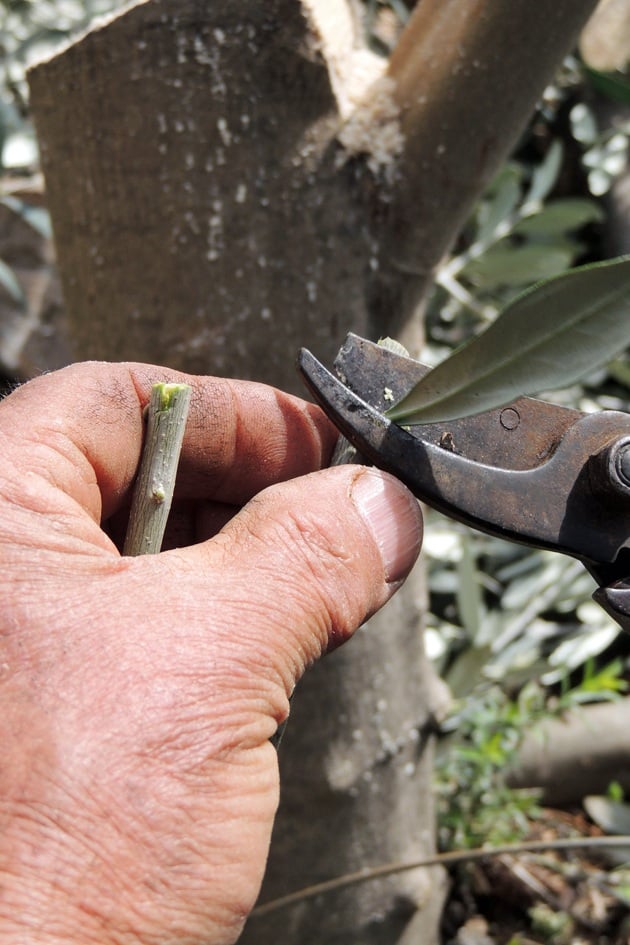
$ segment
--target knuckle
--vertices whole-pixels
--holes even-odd
[[[254,538],[265,543],[266,564],[274,569],[276,587],[281,585],[286,605],[294,612],[304,611],[305,607],[317,618],[325,649],[336,637],[345,638],[378,605],[382,580],[380,560],[369,542],[360,542],[349,517],[328,515],[323,517],[308,509],[298,509],[276,502],[273,489],[255,499],[262,505],[264,526],[259,515],[254,517],[254,528],[261,524],[261,532]]]

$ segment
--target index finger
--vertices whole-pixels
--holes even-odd
[[[228,504],[242,504],[268,485],[313,471],[327,463],[337,434],[318,407],[259,383],[190,375],[156,366],[130,363],[83,362],[30,381],[0,403],[0,430],[9,438],[5,452],[26,469],[32,460],[42,472],[41,448],[52,447],[47,462],[55,467],[48,472],[58,486],[86,505],[84,487],[91,476],[98,486],[102,508],[89,510],[97,517],[108,517],[121,505],[129,490],[140,460],[144,433],[143,412],[150,399],[152,385],[159,382],[187,383],[193,388],[178,475],[178,494],[191,498],[211,498]]]

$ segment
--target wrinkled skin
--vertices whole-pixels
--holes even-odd
[[[327,464],[336,434],[317,408],[261,385],[186,376],[150,366],[88,363],[28,382],[0,404],[0,663],[0,943],[176,943],[218,945],[235,942],[259,891],[278,797],[278,763],[269,739],[288,712],[288,697],[307,665],[345,639],[396,590],[417,556],[421,537],[421,516],[412,497],[392,477],[356,465],[316,471]],[[165,552],[130,559],[119,552],[142,443],[142,411],[157,380],[186,380],[194,389]]]

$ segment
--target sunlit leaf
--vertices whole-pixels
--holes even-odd
[[[462,555],[457,567],[457,592],[458,609],[461,621],[473,643],[477,644],[487,642],[478,640],[478,636],[483,627],[484,606],[475,557],[472,551],[470,541],[467,536],[463,536],[461,541]]]
[[[596,694],[625,692],[629,686],[623,676],[624,668],[622,660],[618,658],[600,669],[594,669],[591,661],[585,669],[584,678],[579,686],[582,690]]]
[[[557,241],[550,246],[535,243],[516,246],[504,241],[490,249],[478,260],[473,261],[464,269],[463,274],[478,288],[492,288],[498,286],[514,286],[521,287],[530,285],[535,281],[549,278],[565,271],[575,259],[580,247],[576,242],[568,240]]]
[[[52,230],[49,213],[46,208],[31,205],[10,195],[6,195],[0,202],[21,218],[38,233],[46,239],[52,239]]]
[[[630,363],[627,359],[623,359],[615,359],[608,367],[609,374],[614,380],[630,389]]]
[[[607,797],[590,795],[583,799],[583,805],[592,820],[608,834],[630,835],[630,805],[626,803],[615,801]]]
[[[581,101],[573,107],[569,115],[569,119],[573,136],[579,142],[585,145],[592,144],[597,140],[598,132],[596,121],[591,108]]]
[[[525,203],[542,203],[553,189],[559,174],[562,164],[564,150],[560,140],[556,139],[552,143],[543,161],[534,171],[529,191],[526,196]]]
[[[492,237],[497,227],[501,223],[515,210],[521,195],[521,184],[522,172],[517,165],[508,163],[501,170],[491,185],[477,212],[477,228],[476,240],[483,242]]]
[[[521,221],[513,230],[513,235],[524,235],[542,237],[556,236],[576,230],[590,223],[601,222],[604,217],[603,211],[599,205],[592,200],[577,198],[568,198],[549,202],[542,211]]]
[[[438,422],[468,416],[509,403],[519,396],[567,386],[609,361],[630,343],[630,256],[576,269],[535,286],[512,302],[486,331],[461,348],[425,376],[402,401],[387,413],[391,419],[408,423]]]
[[[597,92],[613,101],[625,104],[630,104],[630,76],[620,72],[604,72],[588,68],[585,70],[591,81],[593,86]]]
[[[551,668],[540,680],[546,685],[553,685],[565,678],[567,674],[584,665],[589,659],[597,657],[607,649],[619,635],[619,627],[593,602],[587,601],[578,608],[578,616],[583,627],[588,627],[588,632],[566,633],[562,641],[548,656],[548,663]]]
[[[25,304],[25,296],[11,268],[0,259],[0,288],[4,289],[14,301],[21,305]]]
[[[462,650],[461,654],[452,663],[445,674],[445,681],[450,692],[457,698],[463,698],[467,696],[479,681],[485,667],[488,663],[491,655],[490,646],[470,646]]]

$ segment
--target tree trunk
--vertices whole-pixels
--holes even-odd
[[[349,645],[325,659],[307,674],[296,690],[289,722],[279,750],[282,796],[261,903],[330,878],[385,863],[409,861],[435,848],[432,791],[432,752],[428,749],[435,726],[433,711],[439,696],[419,646],[424,598],[417,597],[422,575],[418,571],[381,614],[363,627]],[[327,895],[263,917],[252,916],[242,937],[243,945],[270,943],[309,945],[393,945],[437,943],[440,913],[446,889],[442,871],[417,870]]]
[[[551,82],[563,58],[572,49],[580,31],[597,4],[597,0],[455,0],[420,0],[391,58],[387,74],[394,80],[393,94],[400,112],[400,127],[405,140],[394,188],[385,210],[379,267],[375,268],[371,295],[372,319],[381,333],[394,335],[412,349],[415,342],[411,314],[430,290],[435,270],[447,253],[479,196],[517,142],[546,85]]]
[[[76,358],[144,359],[195,372],[234,373],[298,391],[293,355],[304,342],[330,361],[350,327],[365,333],[367,320],[362,282],[374,250],[365,207],[349,166],[338,168],[332,141],[341,116],[309,3],[290,0],[208,3],[203,0],[151,0],[136,5],[30,73],[31,96]],[[350,33],[337,54],[351,62],[354,38]]]
[[[145,359],[188,370],[245,376],[297,390],[292,355],[304,343],[329,362],[349,329],[373,336],[383,331],[419,343],[418,301],[472,201],[508,149],[595,0],[511,0],[422,0],[389,70],[362,47],[346,0],[246,0],[209,4],[203,0],[144,0],[32,71],[29,79],[76,358]],[[282,797],[263,900],[359,867],[428,855],[434,847],[430,776],[431,674],[423,658],[421,627],[424,597],[419,569],[392,603],[348,647],[323,661],[299,686],[288,732],[281,747]],[[442,887],[441,875],[420,871],[324,897],[264,919],[253,918],[242,939],[253,943],[387,945],[436,942]]]
[[[317,22],[321,5],[289,0],[208,5],[204,0],[149,0],[132,8],[30,74],[31,91],[76,356],[152,360],[188,370],[245,376],[299,390],[293,357],[303,343],[330,362],[348,330],[370,332],[364,281],[378,250],[369,198],[393,154],[385,149],[373,174],[334,141],[344,110],[385,65],[358,48],[350,9],[339,1],[336,21]],[[300,686],[281,754],[282,800],[262,899],[365,865],[422,857],[435,849],[428,741],[430,672],[423,658],[421,618],[424,600],[420,568],[395,601],[347,650],[325,660]],[[404,942],[407,933],[429,944],[436,939],[443,882],[438,871],[422,871],[365,887],[252,923],[244,937],[257,943],[344,941],[343,945]]]

